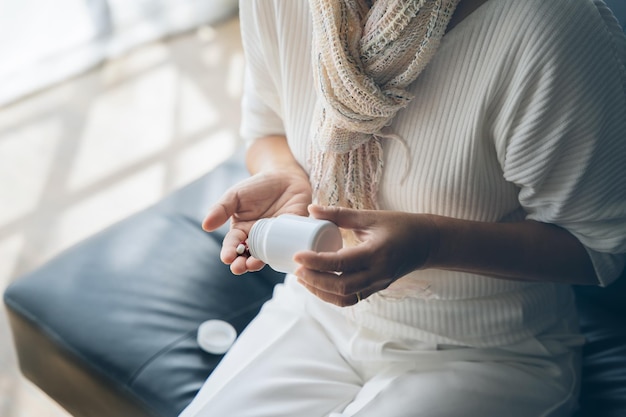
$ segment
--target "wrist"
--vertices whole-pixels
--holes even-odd
[[[424,214],[419,216],[421,216],[425,225],[421,228],[427,232],[428,246],[428,251],[421,268],[419,269],[428,269],[440,267],[442,245],[441,217],[429,214]]]
[[[246,153],[246,164],[248,169],[251,174],[255,174],[265,172],[283,172],[289,175],[299,175],[308,178],[307,174],[291,152],[285,136],[269,136],[260,138],[251,144]]]

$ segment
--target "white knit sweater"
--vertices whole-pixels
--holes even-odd
[[[626,242],[626,38],[603,4],[589,0],[489,0],[446,35],[436,56],[411,88],[416,97],[397,117],[390,128],[407,141],[411,153],[394,140],[384,143],[385,159],[379,199],[381,208],[428,213],[486,222],[516,221],[526,218],[560,225],[578,237],[589,251],[603,286],[615,279],[624,266]],[[511,343],[545,331],[553,324],[574,314],[569,286],[508,281],[459,272],[428,270],[413,273],[347,311],[365,325],[399,337],[413,337],[426,342],[489,346]],[[242,135],[250,141],[269,134],[285,134],[296,159],[308,170],[310,129],[316,98],[311,68],[311,24],[307,0],[241,0],[241,25],[248,69],[243,104]],[[410,170],[405,181],[401,181],[407,162]]]

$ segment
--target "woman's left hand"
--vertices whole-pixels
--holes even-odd
[[[415,270],[424,268],[431,253],[437,250],[438,235],[436,225],[428,215],[378,210],[355,210],[343,208],[314,206],[308,208],[314,218],[329,220],[344,229],[351,229],[360,241],[356,246],[346,247],[336,252],[324,252],[318,253],[311,251],[300,252],[295,255],[294,260],[301,265],[296,272],[299,280],[307,289],[323,300],[341,306],[349,306],[387,287],[397,279]]]

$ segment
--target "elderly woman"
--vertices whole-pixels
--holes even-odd
[[[243,39],[248,67],[243,105],[242,133],[249,141],[247,163],[252,176],[227,192],[205,217],[204,228],[211,231],[231,219],[231,229],[224,241],[221,257],[236,275],[262,268],[263,262],[235,251],[257,219],[289,213],[331,220],[345,231],[345,248],[333,253],[297,252],[298,271],[288,275],[181,416],[321,417],[470,416],[568,416],[577,408],[580,338],[570,284],[607,285],[623,270],[626,250],[626,140],[626,40],[611,13],[600,0],[242,0],[240,8]]]

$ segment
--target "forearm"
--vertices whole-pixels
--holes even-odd
[[[290,149],[285,136],[279,135],[274,135],[261,138],[254,141],[247,150],[246,157],[246,164],[250,173],[253,174],[263,171],[271,171],[280,170],[293,171],[294,174],[298,174],[307,175],[304,171],[293,155]]]
[[[588,253],[580,242],[566,230],[553,225],[532,221],[504,223],[475,222],[432,215],[431,219],[436,226],[438,238],[425,267],[471,272],[499,278],[518,280],[559,282],[573,284],[594,285],[599,284]]]

